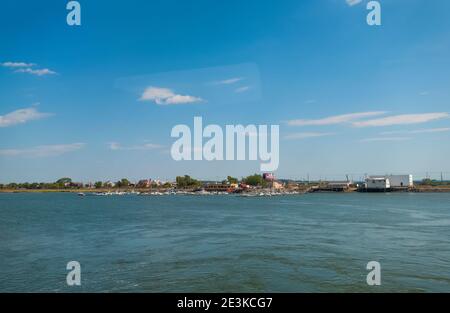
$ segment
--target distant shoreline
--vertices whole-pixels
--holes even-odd
[[[165,192],[169,190],[163,189],[113,189],[115,188],[107,189],[103,188],[99,189],[79,188],[81,189],[0,189],[0,193],[8,194],[9,193],[78,193],[93,194],[97,193],[120,192],[128,192],[135,191],[144,194],[155,192]],[[406,191],[391,191],[388,193],[450,193],[450,187],[416,187],[412,190]],[[348,191],[344,192],[338,191],[328,191],[314,192],[317,193],[358,193],[358,191]],[[257,192],[267,190],[265,189],[259,189]],[[192,190],[184,190],[190,192],[195,192]],[[289,193],[285,194],[289,196]],[[309,192],[303,192],[306,193],[311,193]]]

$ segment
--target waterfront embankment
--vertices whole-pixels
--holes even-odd
[[[87,194],[94,193],[138,193],[143,194],[160,193],[183,194],[187,192],[191,194],[204,194],[204,191],[191,189],[175,189],[155,188],[151,189],[147,188],[101,188],[97,189],[87,188],[72,188],[68,189],[0,189],[0,193],[83,193]],[[349,193],[357,192],[357,188],[344,190],[322,189],[313,186],[306,188],[293,190],[285,189],[281,191],[277,191],[277,193],[284,194],[292,194],[294,191],[298,194],[313,192]],[[402,190],[401,192],[420,193],[450,193],[450,186],[416,186],[412,188]],[[269,193],[274,191],[267,188],[258,188],[242,192],[245,194],[250,194],[264,192]],[[394,190],[391,192],[400,192],[399,190]],[[226,194],[226,192],[222,192],[221,194]]]

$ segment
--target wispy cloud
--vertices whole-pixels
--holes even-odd
[[[38,76],[52,75],[57,74],[56,72],[46,68],[42,69],[23,68],[21,68],[17,70],[14,72],[19,73],[27,73]]]
[[[349,6],[353,6],[358,4],[362,2],[362,0],[346,0],[346,2]]]
[[[413,138],[407,137],[378,137],[374,138],[368,138],[360,140],[360,142],[372,142],[389,141],[403,141],[410,140]]]
[[[381,135],[387,135],[406,134],[415,134],[432,133],[449,132],[450,130],[450,128],[433,128],[431,129],[426,129],[412,130],[392,131],[382,132]]]
[[[7,114],[0,117],[0,127],[8,127],[16,125],[25,123],[29,121],[42,119],[54,115],[50,113],[43,113],[39,112],[35,107],[29,107],[31,108],[20,109]]]
[[[213,82],[212,84],[217,85],[227,85],[234,84],[238,82],[243,80],[245,78],[241,77],[233,77],[235,78],[231,78],[218,81]]]
[[[109,148],[112,150],[129,150],[127,151],[134,150],[150,150],[162,148],[163,146],[157,144],[147,143],[141,145],[127,146],[123,146],[120,144],[116,142],[112,142],[110,143],[109,144]]]
[[[416,124],[429,122],[442,119],[448,118],[449,114],[445,112],[440,112],[436,113],[412,114],[398,115],[375,119],[368,120],[364,121],[352,122],[353,126],[360,127],[373,127],[388,126],[397,125]]]
[[[52,75],[57,74],[56,72],[47,68],[37,69],[33,69],[36,65],[35,63],[17,62],[13,62],[10,61],[6,62],[0,63],[1,66],[13,69],[15,69],[14,73],[27,73],[33,75],[39,76]]]
[[[348,123],[359,119],[381,115],[387,113],[383,111],[375,111],[373,112],[369,112],[353,113],[341,115],[332,116],[320,119],[316,119],[308,120],[304,119],[290,120],[286,123],[291,126],[318,126],[331,125]]]
[[[0,65],[4,67],[15,68],[28,67],[32,67],[36,65],[37,64],[32,63],[18,62],[4,62]]]
[[[288,140],[297,140],[311,138],[319,137],[330,136],[335,135],[335,133],[329,133],[311,132],[302,132],[300,133],[295,133],[287,135],[284,138]]]
[[[426,96],[430,94],[428,91],[423,91],[418,94],[421,96]]]
[[[74,143],[72,144],[48,145],[43,145],[30,148],[22,149],[0,149],[0,156],[6,156],[15,157],[19,156],[26,157],[46,157],[57,156],[71,152],[79,150],[86,145],[83,143]]]
[[[200,102],[205,101],[198,97],[193,96],[189,95],[183,95],[174,93],[170,88],[164,88],[154,87],[151,86],[145,89],[145,90],[139,99],[141,101],[152,101],[159,105],[183,104]]]
[[[250,86],[242,86],[244,87],[240,87],[236,89],[235,90],[236,93],[240,93],[248,91],[250,88]]]

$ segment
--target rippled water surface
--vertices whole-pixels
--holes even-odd
[[[0,194],[0,291],[15,292],[55,291],[142,292],[217,292],[221,291],[264,292],[362,292],[450,291],[450,194],[316,194],[263,198],[250,198],[230,196],[92,196],[80,197],[75,194],[40,194],[25,193],[21,194]],[[82,287],[67,287],[66,282],[66,264],[73,259],[81,263]],[[372,260],[381,262],[382,286],[369,288],[366,283],[366,264]]]

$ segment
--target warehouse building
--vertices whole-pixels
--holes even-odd
[[[413,175],[373,175],[375,176],[370,176],[366,178],[364,187],[362,191],[396,191],[405,190],[414,186],[413,179]]]
[[[411,175],[388,175],[390,176],[386,176],[389,180],[392,188],[413,187],[414,183],[413,182],[413,176]]]
[[[389,178],[388,178],[384,176],[379,176],[375,177],[374,176],[366,178],[366,182],[365,187],[366,187],[366,191],[390,191],[391,186]]]

